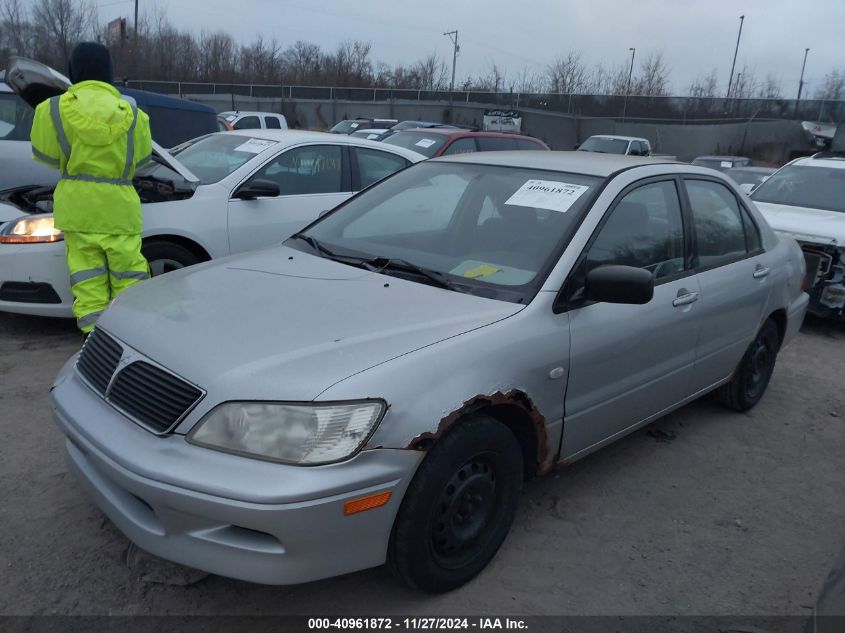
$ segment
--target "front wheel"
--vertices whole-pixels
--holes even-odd
[[[183,246],[171,242],[159,241],[151,241],[142,245],[142,253],[149,263],[151,276],[157,276],[199,263],[200,259],[192,252]]]
[[[751,409],[759,402],[766,390],[774,370],[777,356],[780,346],[780,338],[777,326],[772,320],[766,320],[756,337],[745,353],[731,380],[716,391],[715,396],[722,404],[736,411],[743,412]]]
[[[449,591],[466,583],[481,571],[495,555],[510,529],[521,492],[524,471],[521,448],[514,434],[497,420],[487,416],[478,415],[459,422],[431,449],[415,475],[406,493],[394,524],[388,550],[388,564],[396,575],[413,588],[432,593]]]

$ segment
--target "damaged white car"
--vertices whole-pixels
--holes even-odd
[[[829,318],[845,319],[845,157],[828,153],[795,160],[783,167],[755,190],[751,197],[774,230],[797,240],[804,253],[807,264],[807,290],[811,298],[809,311],[817,316]]]

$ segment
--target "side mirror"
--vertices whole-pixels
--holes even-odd
[[[248,182],[236,191],[232,197],[243,200],[252,200],[261,197],[278,197],[281,193],[279,185],[275,182],[268,179],[255,179]]]
[[[654,279],[652,273],[645,269],[628,266],[616,265],[604,265],[591,270],[586,276],[585,298],[590,301],[620,304],[646,304],[652,300],[654,292]]]
[[[578,150],[579,149],[581,145],[580,143],[576,143],[573,147],[574,150]]]
[[[756,188],[754,184],[750,183],[739,184],[739,189],[745,193],[746,195],[750,195],[755,188]]]

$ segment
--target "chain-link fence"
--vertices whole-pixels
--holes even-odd
[[[268,85],[145,81],[129,81],[127,87],[173,95],[232,95],[249,97],[300,100],[375,102],[459,102],[481,104],[510,109],[521,108],[532,108],[580,116],[647,121],[666,121],[686,123],[783,119],[822,121],[836,123],[845,122],[845,101],[766,99],[743,99],[598,95],[542,93],[514,93],[459,91],[454,92],[400,89]]]

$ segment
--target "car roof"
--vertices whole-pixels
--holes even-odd
[[[640,137],[636,137],[616,135],[606,135],[600,134],[598,135],[593,135],[589,138],[603,138],[616,139],[630,141],[644,141],[648,142],[647,139]]]
[[[502,151],[459,154],[432,159],[430,161],[479,164],[548,170],[606,177],[621,170],[633,167],[662,164],[684,165],[682,163],[646,157],[638,157],[590,152],[568,151],[554,151],[544,152],[525,150],[523,151]]]
[[[275,141],[289,146],[306,143],[325,142],[335,145],[344,144],[377,149],[405,155],[407,158],[417,160],[426,158],[422,154],[408,149],[348,135],[342,135],[323,132],[300,130],[256,129],[244,129],[221,132],[216,133],[229,136],[235,135],[244,137]]]
[[[505,138],[519,138],[542,142],[540,139],[526,135],[513,133],[484,131],[475,131],[459,128],[441,128],[412,128],[396,131],[396,134],[402,134],[412,132],[427,134],[436,134],[445,136],[464,137],[482,137]]]
[[[700,160],[704,159],[711,160],[732,160],[730,161],[739,160],[752,160],[748,157],[742,156],[718,155],[705,155],[703,156],[698,156],[693,160]]]
[[[281,116],[280,114],[272,112],[252,111],[248,111],[239,110],[235,111],[226,111],[219,113],[221,116],[230,115],[236,115],[241,116],[245,115],[254,116],[252,115],[259,116],[271,115],[274,116]]]
[[[807,166],[816,166],[833,168],[838,169],[845,169],[845,157],[833,156],[829,154],[819,155],[809,157],[805,157],[797,159],[789,164]]]
[[[768,174],[772,173],[777,170],[776,168],[756,166],[741,166],[739,167],[731,167],[728,171],[734,172],[757,173],[761,173]]]

